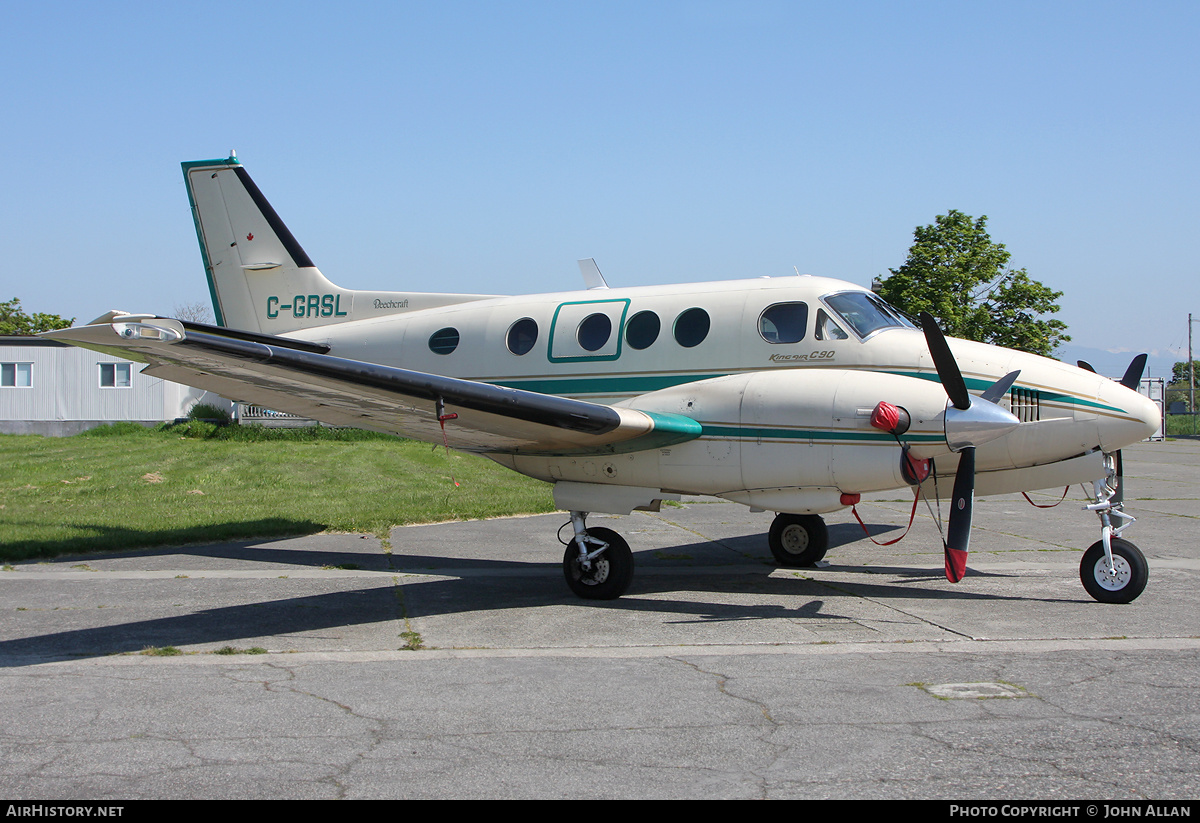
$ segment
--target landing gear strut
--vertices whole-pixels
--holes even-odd
[[[1142,552],[1132,543],[1119,537],[1122,531],[1134,522],[1134,518],[1123,512],[1123,502],[1115,499],[1120,480],[1115,467],[1112,455],[1105,455],[1107,477],[1093,482],[1093,502],[1084,508],[1096,512],[1101,522],[1102,539],[1093,544],[1084,554],[1080,567],[1081,582],[1088,593],[1097,601],[1109,603],[1129,603],[1143,592],[1148,580],[1148,565]],[[1113,526],[1113,518],[1123,521],[1117,526]]]
[[[585,599],[605,600],[618,598],[627,590],[633,578],[634,564],[632,553],[626,541],[613,530],[601,527],[587,528],[585,521],[587,512],[571,511],[571,521],[574,531],[574,538],[566,544],[563,562],[563,571],[567,584],[576,595]]]
[[[828,534],[826,525],[819,515],[803,515],[779,513],[773,521],[768,537],[769,546],[773,555],[781,565],[792,567],[808,567],[813,566],[824,557],[828,548]]]

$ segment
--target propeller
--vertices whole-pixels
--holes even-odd
[[[1120,381],[1121,385],[1134,391],[1138,390],[1147,360],[1147,355],[1143,353],[1134,357]],[[1121,451],[1117,450],[1113,455],[1114,461],[1116,489],[1110,500],[1115,503],[1123,503],[1123,464]],[[1076,364],[1081,368],[1096,374],[1095,368],[1085,361],[1080,360]]]
[[[948,446],[961,455],[953,486],[948,528],[944,544],[946,578],[955,584],[965,576],[973,511],[976,446],[1004,435],[1020,424],[1017,418],[996,404],[1009,390],[1019,374],[1019,370],[1006,375],[985,390],[980,397],[971,397],[960,369],[936,320],[927,311],[920,314],[921,324],[937,373],[949,399],[945,417],[945,428]]]
[[[1134,391],[1138,390],[1147,360],[1147,354],[1143,353],[1133,358],[1120,382],[1124,386]],[[1117,450],[1114,455],[1114,463],[1116,486],[1115,492],[1109,500],[1116,504],[1123,504],[1123,462],[1121,450]]]
[[[971,405],[971,399],[964,380],[944,335],[933,316],[927,312],[921,312],[920,318],[923,331],[940,380],[953,406],[961,410],[968,410]]]
[[[1142,375],[1144,371],[1147,360],[1147,354],[1143,353],[1136,356],[1131,362],[1120,382],[1125,387],[1135,391],[1139,388]]]

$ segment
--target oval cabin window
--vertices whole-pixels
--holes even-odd
[[[632,317],[626,325],[625,338],[630,347],[636,350],[642,350],[647,348],[655,342],[661,330],[661,322],[657,314],[652,311],[642,311]]]
[[[711,323],[709,315],[703,308],[691,308],[680,314],[675,323],[674,330],[674,337],[680,345],[688,348],[697,346],[707,337]]]
[[[577,332],[577,339],[580,346],[586,351],[593,352],[603,348],[608,341],[612,330],[612,322],[608,316],[599,312],[588,316],[580,323]]]
[[[531,318],[522,318],[513,324],[508,331],[506,341],[508,350],[515,355],[523,355],[528,353],[536,343],[538,336],[538,324]]]
[[[446,355],[452,353],[457,347],[460,341],[460,336],[458,330],[452,327],[448,327],[440,330],[431,335],[428,345],[431,351],[440,355]]]

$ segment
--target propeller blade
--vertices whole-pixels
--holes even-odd
[[[1091,364],[1086,361],[1082,360],[1078,360],[1076,365],[1080,368],[1093,373],[1097,373],[1095,369]]]
[[[944,547],[945,557],[945,573],[948,580],[953,583],[960,582],[965,575],[970,536],[973,507],[975,465],[975,447],[968,447],[960,451],[960,461],[955,477],[947,535]]]
[[[942,384],[952,404],[960,410],[968,409],[972,403],[960,370],[955,360],[944,335],[933,316],[926,312],[920,312],[920,319],[930,353]]]
[[[1131,362],[1120,382],[1125,387],[1135,391],[1138,389],[1147,360],[1147,354],[1143,353],[1136,356]]]
[[[1017,370],[1007,374],[982,393],[980,397],[993,403],[998,403],[1009,390],[1019,375],[1021,370]]]

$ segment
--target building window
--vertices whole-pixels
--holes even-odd
[[[0,387],[32,387],[32,363],[2,363],[0,367]]]
[[[121,388],[129,388],[131,384],[131,363],[100,363],[100,387]]]

